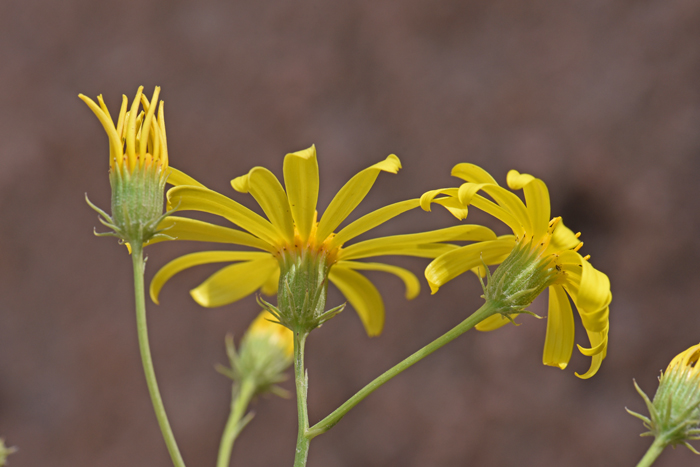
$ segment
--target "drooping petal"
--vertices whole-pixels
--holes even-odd
[[[423,210],[430,212],[431,210],[431,205],[434,201],[437,196],[444,195],[449,196],[447,197],[457,198],[458,190],[457,188],[443,188],[429,191],[423,194],[420,199],[420,205]]]
[[[480,167],[470,163],[461,163],[456,165],[455,165],[451,172],[451,175],[462,179],[467,182],[481,184],[488,184],[499,185],[490,174]]]
[[[599,369],[606,354],[608,335],[608,330],[607,328],[600,332],[592,332],[587,330],[588,337],[591,343],[592,348],[596,348],[602,345],[603,349],[598,353],[592,356],[591,364],[589,369],[585,374],[581,375],[575,373],[580,379],[587,379],[595,375]]]
[[[507,324],[511,322],[500,314],[495,314],[485,319],[476,325],[475,328],[476,330],[484,332],[492,331],[498,329]]]
[[[561,369],[565,369],[570,360],[573,348],[575,331],[572,308],[567,295],[563,288],[559,285],[549,286],[549,303],[547,321],[547,328],[543,356],[543,364],[551,366],[555,366]]]
[[[191,186],[179,186],[168,190],[168,202],[178,210],[193,210],[212,213],[223,217],[253,234],[273,246],[279,244],[282,240],[274,226],[267,220],[240,204],[214,191],[199,187]]]
[[[206,188],[205,186],[193,178],[181,171],[170,166],[168,168],[168,174],[166,182],[171,185],[175,186],[188,185],[193,186],[197,186],[202,188]]]
[[[319,241],[326,239],[340,224],[359,204],[367,194],[373,185],[380,172],[383,171],[396,174],[401,167],[401,163],[397,156],[391,154],[385,160],[363,170],[350,179],[341,189],[332,200],[322,217],[319,223],[316,235]]]
[[[346,260],[363,258],[367,257],[402,253],[388,253],[388,251],[400,251],[402,246],[413,247],[422,244],[455,241],[483,241],[496,239],[496,235],[488,228],[476,225],[462,225],[421,233],[390,236],[363,241],[343,249],[337,258]]]
[[[225,251],[205,251],[184,255],[168,263],[159,270],[152,280],[149,289],[151,298],[154,303],[158,304],[158,298],[160,291],[166,282],[176,274],[191,267],[204,264],[235,261],[247,261],[258,260],[268,258],[274,258],[269,253],[255,252]]]
[[[388,272],[397,276],[403,281],[406,288],[406,299],[410,300],[416,297],[420,291],[420,284],[417,278],[412,272],[400,267],[382,263],[369,263],[353,261],[339,261],[336,266],[340,266],[355,270],[367,270]]]
[[[434,260],[426,267],[425,274],[433,294],[443,285],[463,273],[485,262],[487,265],[500,263],[510,254],[516,242],[513,236],[504,236],[494,240],[484,241],[459,248],[444,254]]]
[[[589,331],[600,332],[609,325],[609,317],[608,306],[612,299],[609,279],[605,274],[595,269],[589,262],[585,260],[576,252],[570,250],[560,253],[559,259],[566,273],[564,286],[574,301],[585,328]]]
[[[417,207],[419,202],[418,199],[412,199],[389,205],[374,211],[360,218],[344,227],[340,232],[331,239],[329,247],[334,248],[342,245],[348,241],[376,227],[401,214]]]
[[[534,179],[524,186],[524,192],[528,214],[532,224],[533,233],[533,237],[536,241],[544,236],[547,232],[549,224],[551,212],[550,198],[547,187],[543,181],[539,179]]]
[[[455,217],[459,220],[463,220],[467,218],[468,212],[468,207],[459,202],[458,198],[447,197],[442,198],[437,198],[432,201],[434,203],[442,206]]]
[[[197,287],[190,291],[191,296],[200,305],[206,307],[217,307],[232,303],[251,294],[262,287],[279,268],[279,263],[276,258],[269,254],[264,257],[256,260],[237,263],[223,268],[211,276]]]
[[[159,223],[158,228],[162,233],[175,240],[186,240],[219,243],[226,243],[252,247],[264,250],[272,253],[276,250],[269,245],[269,244],[246,232],[220,226],[193,219],[174,216],[168,216]],[[145,245],[148,245],[168,240],[169,238],[156,236],[151,238]]]
[[[342,293],[357,312],[364,326],[367,333],[370,337],[379,335],[383,328],[385,318],[384,305],[381,296],[375,286],[363,275],[351,269],[336,265],[330,270],[329,279]]]
[[[518,190],[522,189],[531,182],[537,178],[529,174],[522,174],[515,170],[510,170],[507,175],[507,184],[510,189],[514,190]]]
[[[317,203],[319,188],[319,172],[314,145],[307,149],[286,155],[283,166],[284,179],[288,198],[293,218],[302,239],[306,242],[311,231]]]
[[[294,235],[294,226],[288,200],[284,190],[281,184],[275,175],[267,169],[262,167],[255,167],[247,174],[231,181],[232,187],[237,191],[244,193],[249,193],[254,197],[265,213],[270,221],[278,230],[281,236],[289,243],[293,243]]]

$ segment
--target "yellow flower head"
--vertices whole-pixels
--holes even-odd
[[[652,402],[640,388],[635,381],[635,387],[644,400],[651,417],[646,417],[627,409],[629,413],[642,420],[649,432],[643,435],[652,435],[665,446],[683,443],[696,454],[700,454],[687,441],[700,439],[700,366],[698,362],[700,358],[700,344],[691,347],[677,355],[670,363],[659,379],[659,386]]]
[[[157,227],[163,216],[163,198],[166,179],[168,175],[168,156],[165,130],[163,102],[158,103],[160,88],[156,87],[150,103],[142,93],[143,87],[140,87],[128,112],[128,99],[124,95],[116,126],[101,95],[98,98],[99,105],[84,95],[79,96],[90,108],[98,118],[108,135],[110,148],[110,182],[112,190],[112,211],[111,216],[88,202],[103,217],[99,220],[114,231],[103,235],[117,236],[128,243],[142,243],[158,235]],[[140,104],[145,110],[139,113]]]
[[[360,271],[382,271],[394,274],[405,283],[407,299],[415,298],[420,288],[417,278],[407,269],[379,262],[362,262],[357,260],[380,255],[401,255],[434,258],[457,247],[443,242],[460,240],[473,241],[496,239],[495,233],[484,227],[464,225],[430,232],[384,237],[364,241],[345,247],[347,242],[402,213],[419,206],[419,199],[402,201],[374,211],[338,229],[341,224],[368,193],[380,172],[396,173],[401,167],[399,159],[394,155],[361,171],[349,180],[335,196],[322,216],[317,221],[317,201],[319,189],[319,174],[315,147],[286,155],[283,168],[285,187],[267,168],[255,167],[248,174],[231,181],[235,190],[252,195],[268,218],[262,217],[229,198],[213,191],[174,169],[168,181],[178,185],[168,191],[169,204],[181,210],[195,210],[218,214],[244,230],[232,229],[171,215],[162,222],[160,228],[168,228],[168,235],[181,240],[194,240],[237,244],[263,251],[217,251],[194,253],[176,259],[162,268],[153,279],[150,290],[152,299],[157,302],[161,287],[175,274],[194,265],[219,262],[235,262],[220,270],[190,293],[201,306],[214,307],[234,302],[260,289],[267,294],[275,294],[285,279],[280,280],[280,273],[300,272],[318,277],[321,285],[310,295],[325,293],[326,278],[340,290],[359,315],[368,335],[375,336],[381,332],[384,322],[384,304],[376,288]],[[303,289],[296,305],[304,301]]]
[[[561,222],[561,218],[550,219],[550,201],[546,184],[535,177],[512,170],[508,173],[507,182],[511,189],[524,191],[525,203],[515,194],[498,185],[491,175],[476,165],[463,163],[454,167],[451,174],[466,181],[458,188],[438,189],[424,194],[421,199],[421,206],[428,211],[432,202],[445,203],[445,198],[435,198],[445,194],[449,199],[459,201],[464,209],[474,206],[501,220],[511,228],[513,234],[455,249],[436,258],[426,269],[425,274],[434,294],[442,285],[468,270],[484,275],[483,264],[492,265],[503,263],[514,251],[526,254],[547,273],[537,293],[544,288],[549,288],[549,308],[543,360],[544,364],[565,369],[570,359],[574,342],[574,321],[568,295],[575,304],[591,343],[591,348],[577,347],[584,355],[592,357],[591,368],[580,378],[589,378],[597,372],[606,354],[609,324],[610,282],[606,275],[592,267],[587,257],[582,257],[578,252],[582,244],[576,235]],[[485,331],[496,329],[509,322],[502,315],[494,315],[478,324],[476,328]],[[487,194],[490,199],[479,193]],[[535,297],[529,296],[529,302]]]

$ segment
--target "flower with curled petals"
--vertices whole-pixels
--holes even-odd
[[[405,283],[407,299],[415,298],[420,288],[417,278],[407,269],[383,263],[358,260],[381,255],[400,255],[433,258],[457,248],[451,241],[483,241],[497,238],[492,231],[482,226],[464,225],[426,232],[370,239],[346,246],[347,242],[400,214],[419,206],[419,199],[413,199],[391,204],[361,217],[342,228],[337,229],[368,193],[380,172],[396,173],[402,166],[395,154],[361,171],[349,180],[335,196],[322,216],[317,220],[317,201],[319,189],[319,176],[315,146],[307,149],[286,155],[283,167],[285,187],[267,168],[257,167],[230,182],[236,191],[251,194],[263,211],[266,218],[178,173],[178,185],[168,191],[169,205],[179,210],[195,210],[219,215],[242,229],[234,229],[176,216],[168,216],[160,227],[167,228],[168,235],[178,239],[227,243],[249,247],[263,251],[211,251],[188,254],[169,262],[154,277],[150,290],[152,299],[157,302],[161,288],[175,274],[192,266],[210,263],[234,263],[221,269],[191,291],[191,295],[201,306],[214,307],[232,303],[260,289],[268,295],[278,293],[278,308],[287,316],[277,316],[287,327],[313,329],[334,314],[323,310],[328,280],[337,287],[359,315],[368,335],[379,335],[384,325],[384,305],[378,290],[360,271],[381,271],[395,274]],[[440,202],[457,214],[461,208],[453,200]]]
[[[592,358],[590,369],[580,378],[589,378],[597,372],[606,354],[609,323],[610,283],[608,277],[588,263],[589,256],[582,257],[578,252],[582,244],[574,233],[564,225],[559,216],[550,220],[550,203],[548,190],[544,182],[530,175],[511,170],[507,177],[508,186],[513,190],[524,190],[525,203],[514,193],[500,186],[490,174],[475,165],[464,163],[454,167],[451,174],[466,181],[460,187],[436,190],[425,193],[420,200],[423,209],[430,210],[430,205],[442,194],[459,201],[464,209],[473,206],[499,219],[510,227],[513,234],[451,250],[436,258],[428,266],[425,273],[433,294],[448,281],[471,269],[480,276],[488,273],[482,265],[501,265],[493,274],[485,291],[486,300],[499,300],[503,311],[482,321],[476,328],[483,331],[496,329],[509,322],[510,315],[524,310],[542,290],[549,288],[549,309],[543,359],[544,364],[565,369],[570,359],[574,342],[574,321],[569,296],[575,304],[591,344],[590,348],[577,347],[583,354]]]

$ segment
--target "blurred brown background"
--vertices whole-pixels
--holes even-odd
[[[252,206],[250,197],[233,193],[228,181],[260,164],[281,175],[283,154],[317,144],[321,174],[321,208],[355,172],[396,152],[405,166],[398,175],[382,174],[358,213],[459,182],[448,175],[454,163],[469,161],[483,166],[503,183],[510,167],[534,174],[549,183],[554,212],[582,234],[593,264],[611,277],[613,289],[609,354],[599,374],[586,382],[575,377],[589,362],[576,351],[565,372],[540,364],[546,322],[525,318],[522,325],[487,334],[472,331],[387,384],[311,445],[309,466],[633,466],[651,442],[623,407],[644,410],[631,379],[653,395],[658,374],[676,353],[700,341],[700,253],[697,179],[700,175],[700,5],[696,0],[618,1],[314,1],[167,1],[7,0],[0,3],[0,436],[20,448],[9,466],[166,466],[170,464],[147,396],[135,335],[130,261],[123,246],[91,234],[98,221],[83,199],[86,191],[97,205],[108,207],[107,138],[93,115],[76,94],[103,95],[115,111],[122,93],[132,98],[138,85],[163,87],[171,162],[208,185]],[[156,368],[171,421],[188,466],[213,465],[230,398],[230,383],[212,369],[225,359],[223,340],[227,330],[239,337],[258,310],[253,297],[217,310],[201,310],[186,293],[215,269],[203,267],[177,276],[163,291],[161,307],[150,304],[150,329]],[[473,276],[462,276],[431,297],[426,284],[419,298],[406,303],[398,279],[372,274],[387,303],[387,325],[381,338],[367,339],[352,308],[313,334],[307,345],[311,421],[319,420],[376,375],[453,326],[481,304],[479,286]],[[256,417],[234,447],[233,466],[291,465],[296,434],[295,402],[269,396],[254,403]],[[445,212],[411,212],[374,231],[372,235],[407,232],[454,223]],[[207,245],[176,243],[149,247],[148,277],[177,254],[204,249]],[[698,459],[683,447],[663,453],[658,466],[696,465]],[[395,260],[421,274],[426,260]],[[333,290],[328,305],[339,305],[342,296]],[[580,326],[576,341],[587,344]],[[542,300],[532,309],[544,312]]]

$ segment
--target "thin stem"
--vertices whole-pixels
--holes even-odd
[[[656,437],[654,441],[647,451],[644,456],[637,465],[637,467],[648,467],[652,465],[664,449],[668,443],[662,436]]]
[[[157,383],[150,350],[147,327],[144,286],[144,272],[143,243],[131,242],[134,277],[135,298],[138,341],[147,385],[157,420],[170,456],[175,467],[186,467],[180,453],[167,417]]]
[[[294,364],[298,414],[298,436],[295,454],[294,467],[302,467],[306,466],[308,456],[308,452],[311,438],[307,434],[309,426],[308,418],[307,401],[308,380],[304,365],[304,349],[306,338],[308,334],[305,332],[294,332]]]
[[[230,462],[231,453],[233,445],[237,437],[248,420],[241,421],[250,401],[255,393],[256,387],[254,382],[248,379],[244,379],[238,386],[234,386],[232,393],[231,411],[221,439],[217,462],[217,467],[228,467]]]
[[[327,431],[340,421],[346,414],[360,402],[382,385],[408,368],[472,328],[484,319],[496,313],[498,309],[490,302],[486,302],[483,306],[458,325],[440,337],[416,352],[369,383],[328,416],[306,431],[309,440]]]

